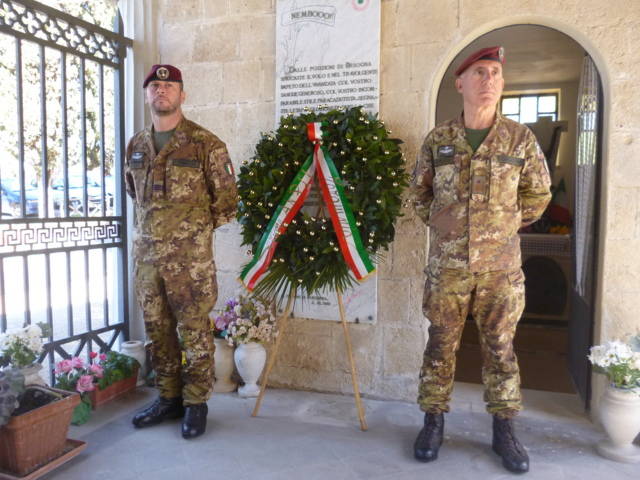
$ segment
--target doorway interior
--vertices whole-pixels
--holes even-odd
[[[593,288],[597,238],[590,242],[588,260],[586,265],[580,244],[576,247],[576,213],[582,216],[586,205],[589,209],[589,232],[594,237],[597,230],[598,187],[585,192],[578,166],[577,147],[581,140],[581,113],[578,106],[584,95],[585,59],[591,61],[583,47],[566,34],[554,29],[537,25],[513,25],[489,32],[470,43],[454,59],[444,75],[437,97],[436,123],[458,116],[462,110],[462,101],[454,86],[454,70],[464,58],[477,49],[500,44],[505,48],[505,89],[500,104],[502,114],[528,125],[534,132],[547,158],[553,185],[553,200],[542,219],[520,233],[523,265],[525,274],[526,306],[515,340],[516,353],[520,365],[523,388],[580,394],[588,407],[590,387],[590,367],[586,357],[593,330],[593,297],[577,303],[576,265],[590,272],[590,284]],[[457,362],[456,380],[481,384],[481,360],[477,328],[470,317],[464,329]],[[591,186],[596,183],[600,166],[599,149],[594,152]],[[595,113],[597,142],[600,143],[601,95],[598,95],[599,107]],[[598,72],[592,66],[598,89],[600,84]]]

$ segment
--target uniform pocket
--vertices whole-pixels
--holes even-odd
[[[516,208],[518,196],[518,187],[521,171],[524,165],[524,159],[500,154],[491,159],[490,202],[491,204],[505,207]]]
[[[522,269],[517,269],[519,270],[512,271],[507,273],[508,280],[510,285],[515,286],[523,285],[525,280],[525,277]]]
[[[424,269],[426,276],[423,293],[422,306],[422,310],[424,315],[431,321],[430,314],[431,301],[435,288],[437,288],[438,277],[430,270],[428,266]]]
[[[434,167],[439,167],[447,165],[454,165],[455,161],[454,156],[441,156],[443,157],[436,158],[434,161]]]
[[[145,193],[148,174],[148,168],[149,162],[145,152],[133,152],[129,161],[129,170],[130,174],[133,179],[133,185],[137,200],[141,201],[147,197],[146,193]]]
[[[433,181],[434,196],[437,203],[444,206],[457,202],[458,198],[457,191],[459,180],[459,161],[457,156],[452,155],[450,156],[439,156],[434,161],[434,165],[435,175]]]
[[[168,159],[167,176],[167,183],[168,199],[171,201],[181,203],[200,204],[206,201],[206,188],[201,160],[191,157],[177,157]]]

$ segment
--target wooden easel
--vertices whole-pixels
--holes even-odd
[[[281,340],[284,334],[293,305],[296,293],[296,289],[292,289],[291,291],[284,311],[278,322],[278,335],[271,355],[267,364],[260,391],[252,415],[253,417],[257,416],[267,387],[269,375],[274,364],[277,356]],[[350,363],[351,373],[355,399],[361,430],[365,432],[368,428],[366,422],[359,391],[356,367],[353,355],[351,342],[341,292],[336,292],[341,320],[343,328],[347,351]]]

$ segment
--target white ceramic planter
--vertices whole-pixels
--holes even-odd
[[[265,364],[266,358],[266,351],[262,344],[254,342],[244,344],[240,344],[236,349],[234,355],[236,366],[240,375],[246,384],[238,388],[238,394],[242,397],[255,397],[259,396],[260,388],[257,383]]]
[[[606,458],[616,461],[630,463],[640,462],[640,448],[632,443],[640,431],[640,392],[614,388],[609,386],[605,391],[600,402],[599,411],[600,420],[610,439],[598,444],[597,449],[600,454]]]
[[[232,376],[235,364],[234,363],[234,348],[228,345],[227,340],[219,338],[214,338],[215,347],[214,360],[214,374],[215,378],[213,391],[217,393],[226,393],[235,391],[237,387],[237,383],[232,380]]]
[[[145,384],[145,374],[146,370],[145,366],[146,360],[146,354],[143,341],[133,340],[135,341],[127,341],[123,342],[120,349],[120,353],[121,353],[134,358],[140,363],[140,368],[138,372],[138,377],[136,385],[141,386]]]
[[[45,386],[46,384],[44,380],[40,375],[40,371],[42,370],[42,365],[38,363],[34,363],[26,367],[20,368],[20,372],[24,375],[25,379],[25,385],[38,385]]]

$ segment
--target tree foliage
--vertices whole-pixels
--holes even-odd
[[[4,87],[0,93],[0,103],[4,111],[0,118],[0,176],[17,178],[20,166],[20,137],[23,141],[26,183],[40,184],[43,177],[43,138],[46,139],[46,154],[49,181],[62,173],[65,160],[64,143],[63,113],[67,116],[67,165],[70,171],[80,172],[84,150],[86,152],[87,170],[93,170],[101,164],[101,144],[105,146],[105,169],[108,175],[112,170],[115,153],[115,75],[110,67],[104,66],[104,113],[105,139],[101,138],[99,97],[100,81],[100,68],[97,62],[85,60],[85,82],[84,93],[86,108],[82,110],[81,65],[83,61],[78,56],[67,54],[65,63],[66,75],[62,78],[62,56],[60,51],[48,47],[44,49],[44,77],[40,71],[42,50],[33,42],[19,40],[9,34],[0,34],[0,83]],[[45,0],[45,4],[105,28],[110,28],[117,13],[116,3],[112,1]],[[41,87],[45,88],[45,122],[42,121]],[[19,118],[18,87],[22,89],[22,123]],[[20,46],[22,61],[20,66],[16,63],[18,42]],[[66,84],[66,107],[63,112],[63,80]],[[18,86],[18,69],[21,65],[22,82]],[[86,124],[86,139],[82,138],[83,120]]]

